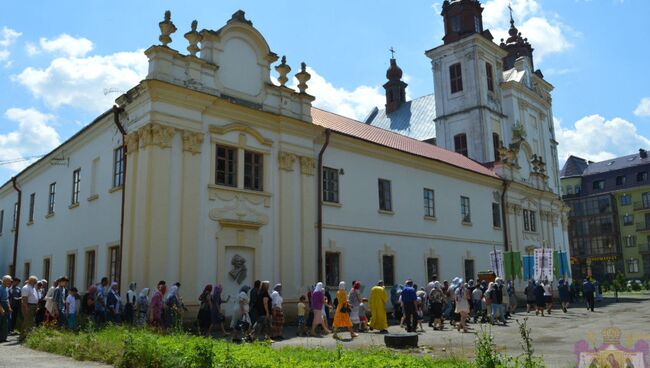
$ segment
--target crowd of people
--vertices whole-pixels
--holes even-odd
[[[381,280],[372,287],[367,298],[363,296],[361,282],[353,281],[349,290],[345,282],[340,282],[333,299],[329,289],[320,282],[299,297],[299,302],[290,306],[295,309],[298,336],[320,336],[331,333],[337,339],[341,331],[348,331],[352,340],[361,332],[372,330],[387,333],[389,316],[395,319],[408,332],[423,331],[423,322],[428,318],[428,326],[436,330],[443,330],[446,322],[459,331],[468,332],[468,323],[505,324],[518,305],[513,283],[497,277],[493,282],[468,280],[457,277],[450,282],[433,280],[420,289],[410,278],[402,285],[395,285],[388,290]],[[149,287],[136,292],[136,283],[131,283],[124,297],[119,294],[118,283],[102,278],[100,282],[89,287],[82,297],[75,287],[68,288],[68,279],[63,275],[48,289],[48,281],[32,276],[21,286],[21,279],[4,276],[0,288],[0,342],[6,341],[8,334],[19,331],[22,341],[33,327],[45,323],[75,330],[80,318],[100,326],[108,322],[151,327],[160,331],[176,327],[181,328],[183,311],[187,311],[179,293],[181,284],[177,282],[168,289],[166,281],[160,281],[151,296]],[[283,302],[282,285],[277,283],[272,289],[270,282],[257,280],[252,286],[242,285],[233,302],[230,323],[226,327],[226,312],[223,307],[232,297],[222,297],[223,287],[219,284],[206,286],[198,297],[199,306],[196,321],[197,331],[204,336],[231,336],[234,341],[261,339],[272,341],[283,339],[285,306]],[[551,282],[536,282],[531,280],[525,288],[526,312],[543,316],[552,312],[554,292]],[[557,285],[557,295],[562,311],[566,313],[575,291],[568,281],[561,279]],[[597,287],[588,279],[581,284],[588,310],[593,311]]]

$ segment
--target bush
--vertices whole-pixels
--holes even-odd
[[[392,352],[386,349],[377,348],[354,350],[348,350],[341,347],[335,350],[315,348],[290,347],[275,349],[266,343],[259,343],[236,345],[223,341],[179,333],[160,335],[149,330],[110,326],[100,330],[85,330],[78,333],[43,327],[35,329],[28,337],[26,346],[35,349],[72,357],[78,360],[100,361],[117,367],[140,368],[231,368],[263,367],[267,368],[284,367],[300,368],[305,367],[331,367],[335,368],[354,367],[382,367],[386,368],[409,367],[457,367],[472,368],[471,363],[455,360],[443,360]]]

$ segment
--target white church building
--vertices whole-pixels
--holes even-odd
[[[180,281],[186,304],[193,305],[204,284],[223,283],[227,295],[258,279],[282,283],[286,302],[293,302],[318,280],[334,286],[341,280],[359,280],[368,287],[382,278],[389,286],[411,278],[423,283],[431,279],[476,278],[477,272],[491,269],[490,251],[516,252],[517,258],[540,248],[568,250],[566,209],[559,197],[559,173],[550,97],[552,87],[533,66],[532,48],[511,23],[511,37],[497,45],[482,27],[480,3],[474,0],[460,0],[444,3],[445,43],[425,52],[433,64],[433,95],[406,102],[401,72],[394,58],[387,73],[386,105],[361,122],[313,107],[314,98],[307,91],[310,77],[303,63],[297,70],[297,91],[286,86],[292,69],[272,51],[262,35],[240,10],[219,30],[197,30],[195,22],[186,34],[188,54],[170,47],[181,42],[168,12],[160,25],[160,43],[145,50],[150,67],[145,79],[115,100],[116,105],[0,188],[0,267],[24,278],[31,274],[51,280],[65,273],[81,291],[104,276],[119,281],[123,291],[130,281],[142,287],[154,287],[159,280]],[[278,84],[270,78],[275,69]]]

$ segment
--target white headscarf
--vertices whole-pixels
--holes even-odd
[[[177,297],[178,291],[178,287],[177,285],[173,285],[170,289],[170,290],[165,299],[166,300],[168,300],[173,297]]]
[[[440,290],[441,289],[441,285],[439,281],[435,281],[433,284],[433,288],[436,289]]]
[[[314,292],[322,292],[323,290],[323,284],[322,282],[318,282],[315,287],[314,290]]]
[[[148,288],[143,288],[139,294],[138,299],[138,303],[145,304],[148,302],[148,299],[147,299],[149,292],[150,289]]]
[[[345,290],[346,288],[346,283],[343,281],[342,280],[339,284],[339,289],[341,290]]]

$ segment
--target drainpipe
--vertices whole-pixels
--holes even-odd
[[[15,175],[11,180],[13,187],[17,192],[18,195],[17,200],[17,204],[15,224],[14,235],[13,253],[12,262],[12,276],[16,277],[16,273],[17,267],[16,268],[17,256],[17,252],[19,235],[20,223],[21,203],[22,191],[18,187]]]
[[[114,123],[120,132],[122,137],[123,166],[123,178],[121,194],[120,224],[120,240],[119,244],[120,264],[120,284],[122,283],[121,274],[123,262],[123,237],[125,205],[126,178],[127,170],[127,148],[125,139],[127,134],[119,119],[119,114],[124,112],[124,108],[114,105],[112,109]]]
[[[318,254],[317,259],[317,282],[323,280],[323,255],[322,248],[323,250],[322,241],[323,216],[322,193],[322,182],[323,160],[324,153],[329,144],[331,131],[330,129],[325,129],[325,142],[319,153],[318,160],[317,188],[318,192],[317,199],[318,200],[317,205],[318,210],[317,217],[317,250]]]

